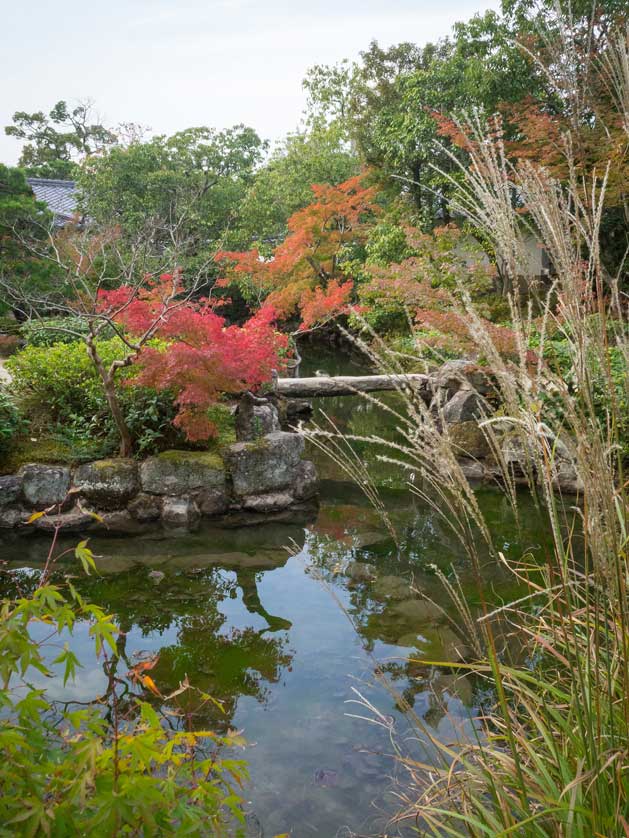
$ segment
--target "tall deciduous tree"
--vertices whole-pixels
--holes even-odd
[[[323,312],[326,318],[340,310],[348,301],[352,286],[342,270],[342,256],[345,249],[365,240],[369,224],[379,209],[375,201],[377,187],[363,185],[364,176],[358,175],[337,186],[312,185],[314,201],[292,215],[288,221],[288,233],[284,241],[275,248],[270,258],[264,258],[256,248],[245,252],[221,252],[216,256],[231,263],[225,283],[235,280],[245,295],[256,307],[264,304],[272,307],[279,317],[286,319],[300,313],[304,325],[309,327],[322,319],[314,312]]]
[[[179,263],[187,274],[198,271],[200,265],[206,265],[211,276],[209,256],[235,221],[239,206],[262,159],[266,146],[253,129],[241,125],[222,131],[204,127],[188,129],[168,137],[159,135],[148,142],[133,142],[126,148],[114,147],[106,154],[86,160],[78,179],[83,210],[98,226],[119,228],[122,239],[130,245],[149,227],[155,237],[155,252],[167,253],[177,250]]]
[[[13,114],[13,124],[5,127],[5,134],[26,142],[21,153],[19,164],[30,176],[57,179],[72,179],[76,176],[78,161],[117,143],[117,135],[98,121],[90,102],[82,102],[71,108],[65,100],[59,100],[48,114],[41,111],[31,113],[20,111]]]
[[[249,247],[255,242],[261,250],[271,250],[286,233],[288,220],[292,214],[310,203],[312,198],[311,184],[316,183],[340,184],[359,172],[358,158],[345,139],[344,130],[337,122],[329,126],[317,124],[306,130],[290,134],[277,146],[268,162],[257,173],[238,211],[238,221],[234,230],[229,236],[230,247]]]

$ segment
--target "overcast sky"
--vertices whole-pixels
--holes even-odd
[[[49,110],[57,100],[92,99],[107,126],[126,121],[142,123],[158,133],[170,133],[193,126],[227,127],[241,122],[253,126],[263,138],[276,139],[297,126],[304,104],[301,82],[307,68],[316,63],[333,63],[346,57],[353,58],[375,38],[383,47],[405,40],[421,44],[447,34],[455,21],[469,18],[478,11],[498,7],[498,0],[299,0],[109,0],[102,2],[35,0],[0,0],[2,43],[0,50],[0,161],[14,165],[19,155],[19,143],[3,133],[15,110]]]

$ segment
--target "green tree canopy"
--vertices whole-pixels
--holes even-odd
[[[238,224],[230,238],[230,247],[248,249],[254,243],[259,244],[263,250],[278,241],[286,232],[288,219],[293,213],[312,202],[312,184],[325,183],[336,186],[359,172],[359,160],[344,138],[342,127],[337,123],[329,126],[317,125],[311,129],[290,134],[278,145],[267,164],[258,171],[240,207]]]
[[[36,201],[22,170],[0,165],[0,311],[11,309],[11,300],[4,283],[39,293],[45,292],[58,275],[52,263],[44,257],[47,245],[48,233],[52,226],[53,219],[45,204]]]
[[[75,177],[79,160],[114,145],[117,141],[117,135],[95,120],[90,102],[79,103],[75,108],[70,108],[65,100],[59,100],[47,115],[42,111],[30,113],[21,110],[13,114],[13,124],[5,127],[5,134],[25,141],[19,163],[29,176],[47,178],[70,179]]]
[[[86,159],[78,177],[80,200],[83,210],[99,228],[119,228],[123,238],[134,238],[150,225],[162,239],[163,249],[174,247],[188,260],[184,268],[209,259],[234,221],[240,204],[264,155],[266,145],[252,128],[240,125],[223,131],[203,127],[186,129],[171,136],[158,136],[147,142],[133,142],[127,147],[115,146],[102,155]]]

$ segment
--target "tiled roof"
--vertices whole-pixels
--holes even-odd
[[[76,185],[74,181],[49,179],[26,178],[33,191],[37,200],[45,203],[53,214],[57,223],[64,223],[72,219],[76,213]]]

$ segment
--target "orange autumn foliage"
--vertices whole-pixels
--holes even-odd
[[[365,239],[369,222],[379,210],[375,202],[377,187],[363,185],[364,175],[358,175],[336,186],[324,184],[311,186],[315,201],[289,217],[287,237],[274,249],[271,259],[263,259],[257,249],[244,252],[220,252],[217,257],[231,263],[227,271],[227,280],[250,282],[265,298],[265,302],[273,308],[279,318],[287,319],[297,314],[301,315],[303,328],[310,328],[317,322],[318,312],[325,320],[334,314],[333,305],[338,304],[337,314],[346,307],[352,287],[339,271],[338,258],[344,246]]]

